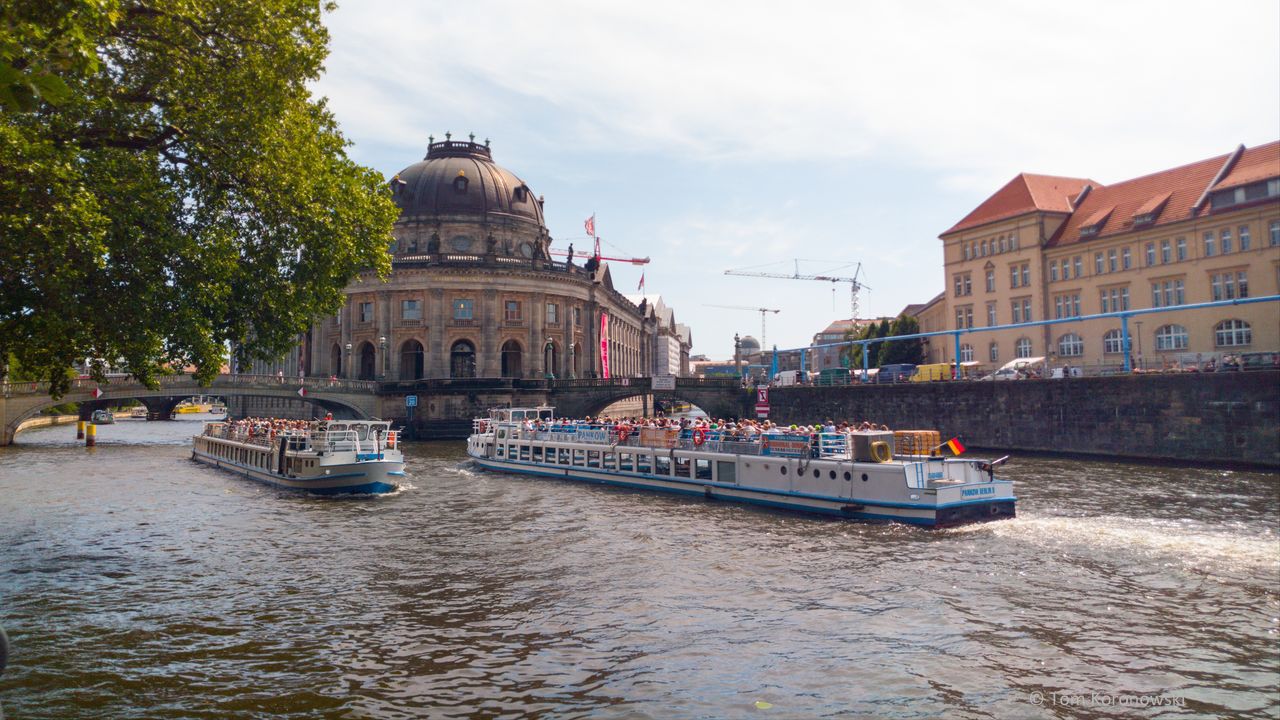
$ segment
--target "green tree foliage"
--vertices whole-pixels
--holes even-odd
[[[924,360],[924,350],[922,338],[911,339],[885,343],[881,345],[878,357],[880,365],[909,363],[910,364],[922,364]],[[918,320],[914,317],[908,316],[899,316],[893,320],[889,327],[888,336],[892,337],[915,334],[920,332]]]
[[[342,302],[342,288],[365,269],[383,278],[389,270],[390,227],[398,213],[382,176],[347,159],[344,140],[323,101],[312,98],[306,85],[321,73],[328,39],[317,2],[302,0],[12,0],[0,7],[0,360],[13,356],[26,370],[52,382],[55,395],[67,389],[66,368],[87,357],[120,360],[140,380],[152,383],[164,367],[195,366],[197,378],[208,381],[219,371],[229,342],[237,343],[242,360],[276,357],[289,349],[315,316],[333,313]]]

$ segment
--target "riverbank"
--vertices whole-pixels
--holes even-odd
[[[17,432],[31,429],[45,427],[49,427],[72,424],[79,420],[79,416],[72,414],[70,415],[59,415],[41,416],[30,418],[22,422],[18,427]]]

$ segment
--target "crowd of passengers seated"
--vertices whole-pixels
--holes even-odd
[[[309,430],[311,423],[305,420],[292,420],[276,418],[263,418],[250,417],[234,420],[228,420],[221,424],[219,436],[230,439],[260,439],[271,438],[284,431],[297,430]]]
[[[830,419],[822,423],[783,426],[768,420],[733,419],[648,417],[628,417],[588,416],[580,419],[562,418],[551,420],[538,420],[526,419],[522,425],[523,429],[531,431],[549,431],[566,430],[570,428],[605,428],[613,435],[618,435],[620,430],[631,436],[641,428],[677,428],[683,438],[690,438],[695,431],[701,430],[707,439],[735,441],[748,441],[756,439],[763,435],[809,435],[816,438],[820,433],[846,433],[875,430],[889,431],[887,426],[869,421],[854,422],[842,421],[837,423]]]

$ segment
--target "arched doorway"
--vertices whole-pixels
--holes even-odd
[[[544,346],[543,356],[545,375],[549,378],[554,379],[558,376],[560,371],[559,364],[560,360],[559,355],[559,350],[554,341],[548,340]]]
[[[359,354],[359,379],[364,380],[374,380],[376,371],[376,353],[372,343],[366,342],[361,344]]]
[[[517,378],[522,376],[522,349],[518,342],[514,340],[508,340],[501,348],[501,377]]]
[[[474,345],[466,340],[459,340],[453,344],[450,354],[450,378],[474,378],[476,374],[476,361]]]
[[[342,362],[341,347],[336,343],[331,347],[330,360],[330,373],[332,377],[342,377]]]
[[[581,367],[582,365],[582,348],[581,343],[576,343],[571,346],[571,369],[572,377],[577,378],[582,377]]]
[[[424,377],[424,350],[422,344],[416,340],[410,339],[402,345],[400,352],[399,380],[416,380]]]

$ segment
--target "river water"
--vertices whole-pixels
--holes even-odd
[[[173,422],[124,421],[100,429],[98,448],[79,447],[72,426],[29,431],[0,453],[0,621],[12,638],[10,664],[0,681],[0,706],[9,718],[394,718],[449,717],[734,718],[1276,717],[1280,711],[1280,507],[1276,474],[1018,457],[1005,466],[1020,495],[1018,519],[948,531],[843,522],[636,492],[478,472],[466,466],[463,443],[408,444],[409,488],[380,498],[314,498],[281,492],[189,461],[189,440],[199,417]]]

